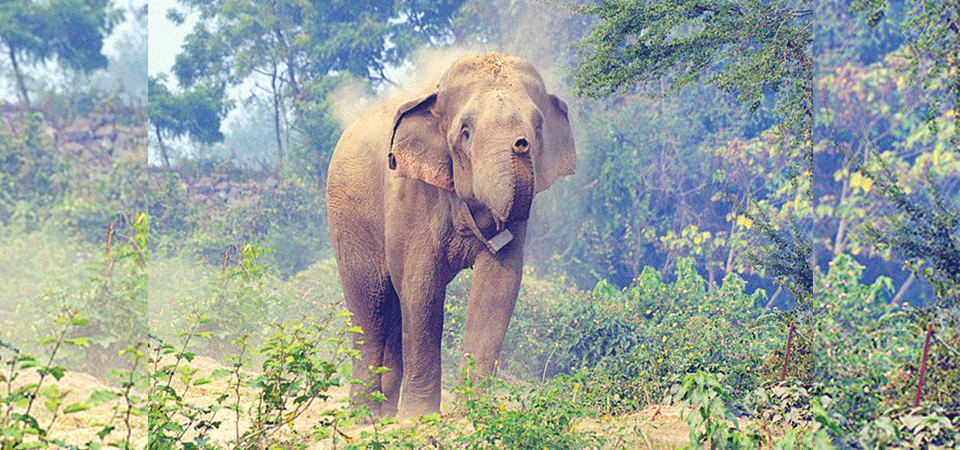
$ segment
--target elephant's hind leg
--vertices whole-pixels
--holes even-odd
[[[381,411],[384,416],[393,417],[397,415],[401,383],[403,376],[402,343],[402,325],[399,298],[395,291],[391,288],[386,302],[391,305],[389,316],[385,319],[386,340],[383,352],[383,366],[390,370],[381,375],[381,383],[382,391],[386,398],[385,402],[381,405]]]
[[[375,370],[385,365],[384,357],[394,310],[398,309],[391,296],[392,288],[387,277],[369,277],[374,271],[353,270],[350,274],[342,274],[346,302],[352,314],[353,324],[361,327],[363,333],[353,335],[353,347],[360,352],[360,359],[354,361],[352,378],[361,382],[351,386],[351,397],[356,401],[367,405],[375,417],[383,416],[381,405],[373,400],[370,394],[375,391],[383,391],[382,375]],[[349,276],[356,273],[358,280]]]

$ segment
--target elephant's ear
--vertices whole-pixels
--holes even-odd
[[[576,154],[574,140],[569,122],[566,103],[554,95],[549,95],[546,107],[541,111],[543,115],[542,133],[543,145],[541,152],[536,159],[536,192],[540,192],[550,187],[557,177],[574,174],[576,166]]]
[[[398,176],[418,179],[447,190],[453,190],[454,186],[450,153],[440,127],[440,118],[433,113],[437,95],[433,93],[415,99],[400,106],[395,117],[389,157],[389,167],[397,172]]]

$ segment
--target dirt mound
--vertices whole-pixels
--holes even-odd
[[[67,371],[59,381],[52,376],[44,377],[36,399],[30,409],[30,415],[36,419],[41,428],[46,429],[50,440],[63,442],[73,446],[82,446],[87,443],[98,443],[129,442],[134,448],[144,448],[147,443],[147,417],[138,408],[146,403],[146,396],[140,390],[132,390],[127,399],[123,395],[123,390],[110,385],[89,374]],[[36,371],[19,372],[11,385],[13,391],[22,386],[37,385],[41,378]],[[14,413],[24,413],[27,405],[25,400],[12,409]],[[35,441],[36,437],[28,436],[27,441]],[[133,403],[133,409],[129,408],[128,399]],[[97,433],[104,433],[102,439]]]

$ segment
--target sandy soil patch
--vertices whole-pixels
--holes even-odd
[[[136,409],[127,417],[127,400],[120,395],[123,391],[89,374],[67,371],[59,381],[52,376],[44,377],[39,393],[30,410],[30,415],[36,419],[42,428],[46,429],[51,440],[60,440],[67,444],[80,446],[89,442],[101,442],[106,444],[129,441],[134,448],[144,448],[147,443],[147,416]],[[19,373],[12,385],[13,390],[26,385],[39,383],[40,375],[33,371],[25,371]],[[56,416],[46,404],[50,394],[59,392],[63,397]],[[135,408],[146,404],[146,395],[142,391],[133,390],[130,396]],[[83,405],[88,409],[64,414],[64,409],[71,405]],[[113,429],[101,439],[97,434],[111,425]],[[24,404],[13,409],[13,413],[25,413]],[[37,441],[35,436],[27,436],[27,441]],[[7,395],[7,386],[3,384],[3,394]]]

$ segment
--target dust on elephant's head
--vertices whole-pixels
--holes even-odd
[[[401,176],[415,178],[448,190],[453,190],[468,204],[485,206],[500,222],[512,222],[527,219],[533,196],[551,185],[558,176],[573,174],[575,167],[575,149],[567,114],[567,106],[562,100],[546,92],[542,79],[532,65],[521,58],[495,53],[468,55],[456,61],[443,76],[435,91],[403,104],[397,111],[389,163]]]

